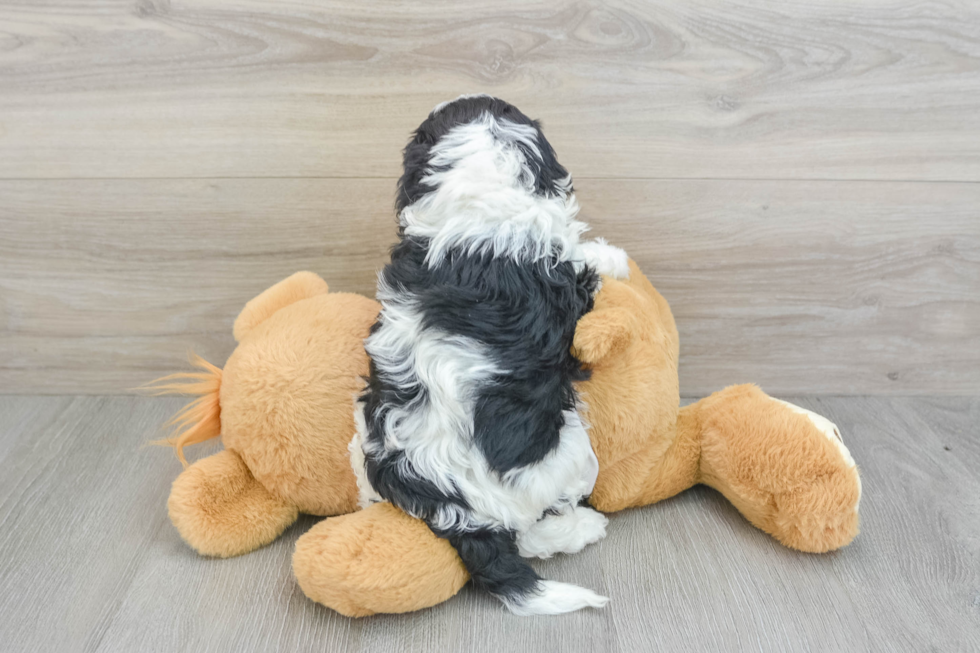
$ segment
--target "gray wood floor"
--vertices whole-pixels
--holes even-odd
[[[127,397],[0,397],[0,649],[6,651],[455,651],[736,651],[874,651],[980,651],[980,400],[973,398],[795,398],[794,402],[828,416],[840,427],[864,474],[863,532],[850,547],[829,555],[805,555],[785,549],[748,525],[717,493],[700,487],[659,505],[612,515],[608,538],[581,554],[536,565],[548,577],[581,583],[613,597],[607,609],[546,618],[516,618],[486,597],[467,588],[451,602],[420,613],[349,620],[306,600],[289,571],[294,540],[316,520],[306,517],[271,547],[231,561],[200,558],[183,544],[167,520],[164,500],[180,466],[167,450],[142,446],[180,401]]]

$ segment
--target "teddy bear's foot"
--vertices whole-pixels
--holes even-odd
[[[247,553],[272,542],[299,517],[297,508],[283,502],[275,497],[253,477],[246,465],[236,453],[226,450],[198,461],[189,467],[174,481],[168,503],[169,516],[183,539],[200,554],[221,557],[230,557]]]
[[[850,543],[858,533],[859,517],[856,501],[850,505],[852,493],[849,483],[832,477],[818,480],[806,490],[773,497],[774,512],[769,530],[774,537],[784,545],[804,552],[821,553],[836,550]]]
[[[323,520],[298,539],[293,559],[293,570],[302,591],[311,599],[347,616],[360,617],[380,613],[404,613],[433,606],[454,596],[469,578],[464,566],[449,542],[435,536],[425,523],[409,516],[388,502],[374,504],[359,512]]]
[[[805,415],[818,430],[831,442],[836,446],[839,452],[849,467],[856,468],[856,464],[848,449],[843,442],[843,438],[836,424],[823,416],[798,406],[789,402],[773,398],[773,400],[787,407],[795,413]],[[859,500],[861,488],[860,480],[858,477],[858,482]]]
[[[777,512],[773,519],[777,525],[774,534],[781,542],[793,548],[814,552],[825,552],[839,548],[850,542],[857,533],[859,518],[859,507],[862,490],[861,482],[855,461],[844,444],[840,431],[836,425],[823,416],[785,401],[773,399],[794,412],[807,417],[813,425],[829,442],[833,443],[844,463],[844,482],[833,475],[816,483],[805,491],[776,498]]]
[[[753,385],[731,386],[697,403],[702,432],[700,480],[722,492],[752,523],[789,547],[808,552],[826,552],[847,545],[858,533],[858,507],[861,494],[861,485],[858,470],[835,425],[822,416],[768,396]]]
[[[518,537],[516,542],[521,556],[526,557],[548,558],[557,553],[573,554],[579,552],[586,546],[605,538],[608,519],[594,509],[583,506],[569,506],[560,513],[547,515],[532,526],[529,530]]]

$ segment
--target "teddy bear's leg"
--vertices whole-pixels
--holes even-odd
[[[652,438],[621,459],[610,464],[605,459],[607,448],[601,448],[596,451],[600,464],[600,470],[595,487],[589,501],[592,506],[604,512],[612,512],[659,502],[680,493],[698,483],[701,433],[698,403],[680,408],[676,417],[675,432],[664,438]],[[666,448],[662,445],[665,438],[669,444]]]
[[[731,386],[698,402],[698,417],[701,427],[700,481],[720,491],[755,525],[789,547],[810,552],[830,551],[848,544],[858,533],[858,510],[861,488],[857,467],[842,441],[837,427],[821,416],[768,396],[754,385]]]
[[[203,555],[230,557],[246,553],[270,543],[298,518],[298,509],[277,499],[255,479],[239,456],[231,451],[225,450],[198,461],[182,472],[174,482],[168,502],[169,516],[180,534],[189,545]]]
[[[521,556],[528,557],[548,558],[557,553],[573,554],[579,552],[586,546],[602,539],[606,534],[607,518],[597,511],[585,506],[566,506],[561,512],[547,515],[536,523],[527,531],[519,535],[516,542]]]
[[[388,502],[373,504],[362,511],[323,520],[298,539],[293,559],[293,570],[301,589],[311,599],[347,616],[360,617],[380,613],[404,613],[433,606],[449,599],[461,589],[469,577],[459,557],[448,541],[436,537],[424,522],[409,516]]]

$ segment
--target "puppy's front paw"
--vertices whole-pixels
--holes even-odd
[[[582,243],[581,248],[582,254],[587,265],[596,269],[599,274],[618,279],[628,279],[629,275],[628,257],[625,251],[620,248],[608,244],[605,240],[600,238],[590,242]]]

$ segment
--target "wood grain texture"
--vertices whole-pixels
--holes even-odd
[[[118,0],[16,0],[0,6],[0,177],[396,176],[405,137],[436,102],[477,90],[493,92],[546,120],[549,135],[569,168],[580,177],[660,177],[980,180],[980,7],[969,1],[784,2],[580,1],[407,2],[364,3],[345,0],[238,1]]]
[[[797,393],[976,393],[980,380],[980,8],[967,0],[846,2],[583,1],[387,2],[382,5],[348,0],[197,0],[9,0],[0,4],[0,393],[119,393],[181,367],[190,348],[219,363],[231,352],[230,325],[243,303],[276,280],[304,267],[322,274],[335,289],[369,293],[392,238],[392,197],[402,143],[432,105],[462,92],[485,91],[505,97],[538,117],[576,180],[586,215],[599,233],[626,247],[672,303],[681,329],[683,391],[700,395],[732,382],[757,381],[770,391]]]
[[[963,398],[789,398],[836,421],[863,473],[862,533],[853,544],[831,555],[807,555],[785,549],[747,523],[718,493],[698,487],[662,504],[612,515],[608,538],[580,554],[534,563],[542,575],[589,586],[613,598],[608,608],[546,618],[517,618],[469,586],[450,602],[416,614],[348,620],[305,599],[289,570],[293,544],[316,520],[305,517],[272,546],[231,561],[201,558],[184,545],[166,518],[165,500],[180,465],[167,450],[142,446],[180,402],[130,397],[0,397],[0,641],[4,650],[105,652],[295,650],[386,653],[424,651],[703,651],[968,651],[980,648],[980,498],[980,400]],[[195,447],[195,456],[214,449]]]
[[[753,381],[776,393],[978,393],[980,385],[980,184],[675,180],[584,180],[578,184],[583,213],[597,234],[625,247],[671,304],[681,332],[681,387],[686,394],[705,394],[731,383]],[[393,184],[390,180],[62,180],[0,181],[0,194],[7,209],[0,221],[0,391],[26,393],[123,393],[160,375],[185,368],[190,348],[221,365],[232,349],[231,323],[248,299],[295,271],[309,268],[325,277],[333,290],[373,294],[374,279],[395,236],[392,206]]]

